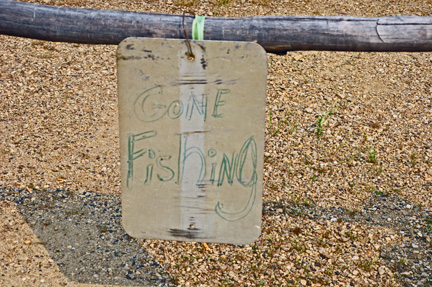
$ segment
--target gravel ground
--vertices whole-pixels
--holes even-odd
[[[142,246],[143,242],[129,237],[122,229],[120,220],[121,216],[120,197],[116,194],[109,194],[89,193],[75,194],[59,190],[39,192],[35,190],[31,191],[13,190],[2,190],[1,199],[15,204],[17,210],[36,235],[38,239],[24,241],[26,245],[40,244],[44,246],[53,260],[65,276],[75,282],[107,285],[150,286],[174,286],[167,284],[172,281],[166,272]]]
[[[55,43],[0,36],[0,261],[0,286],[97,286],[118,285],[170,286],[432,286],[432,148],[431,53],[392,53],[292,52],[280,56],[268,54],[268,79],[262,234],[257,241],[249,245],[207,244],[131,239],[120,226],[120,188],[117,103],[115,67],[115,46],[97,46]],[[45,0],[28,2],[102,9],[115,9],[169,13],[198,13],[217,16],[282,15],[348,15],[352,16],[429,15],[432,9],[430,1],[307,1],[196,1],[192,0],[164,1],[81,1]]]

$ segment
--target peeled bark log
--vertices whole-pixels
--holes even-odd
[[[400,52],[405,51],[432,51],[432,17],[420,17],[408,16],[363,18],[359,17],[265,16],[260,17],[206,17],[204,40],[250,41],[257,42],[268,52],[283,53],[293,50],[368,51]],[[0,34],[51,41],[96,44],[117,44],[127,37],[184,38],[182,24],[183,16],[162,14],[130,12],[124,11],[82,9],[48,6],[8,0],[1,0],[0,5]],[[191,36],[191,27],[194,16],[186,15],[184,19],[187,32]]]

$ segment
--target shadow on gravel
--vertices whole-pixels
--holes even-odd
[[[5,190],[0,187],[0,200],[4,199],[15,202],[20,212],[44,245],[60,269],[70,280],[81,283],[106,285],[147,286],[173,286],[174,284],[170,277],[142,246],[142,240],[133,239],[126,234],[121,225],[121,207],[119,195],[90,193],[78,194],[61,190],[53,191],[41,191]],[[349,210],[338,207],[325,209],[313,204],[294,201],[264,202],[263,211],[266,215],[274,215],[282,208],[284,216],[303,217],[325,224],[329,221],[348,224],[352,222],[366,226],[380,226],[392,229],[403,236],[403,244],[390,244],[381,251],[381,259],[398,277],[403,286],[429,286],[432,282],[432,243],[429,238],[432,233],[432,212],[396,194],[375,194],[365,203],[362,210]]]
[[[421,207],[420,205],[410,202],[405,198],[394,193],[380,193],[372,196],[368,201],[364,202],[363,210],[348,210],[341,207],[335,207],[326,209],[309,203],[304,203],[292,201],[268,202],[264,204],[264,213],[271,215],[275,214],[276,210],[281,209],[286,216],[303,216],[311,220],[320,221],[326,220],[349,224],[351,221],[364,226],[379,226],[391,229],[403,236],[403,244],[389,244],[381,250],[380,257],[385,263],[395,274],[403,286],[432,286],[432,242],[429,237],[432,233],[432,211]]]
[[[172,286],[173,282],[170,277],[142,246],[143,241],[132,238],[126,234],[121,225],[121,207],[119,195],[90,193],[78,194],[60,190],[52,191],[40,191],[4,190],[0,188],[0,200],[5,199],[16,203],[18,209],[45,247],[62,272],[72,281],[89,284],[138,286]]]

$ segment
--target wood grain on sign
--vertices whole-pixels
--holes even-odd
[[[267,63],[266,52],[257,43],[210,41],[190,41],[195,60],[188,60],[186,40],[128,38],[119,45],[117,53],[119,100],[123,227],[132,237],[174,240],[244,244],[254,241],[261,232],[262,187]]]

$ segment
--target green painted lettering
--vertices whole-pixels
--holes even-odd
[[[220,118],[224,115],[218,112],[218,108],[225,105],[226,101],[221,99],[224,94],[226,94],[230,93],[230,90],[228,89],[218,89],[214,104],[212,116],[216,118]]]

